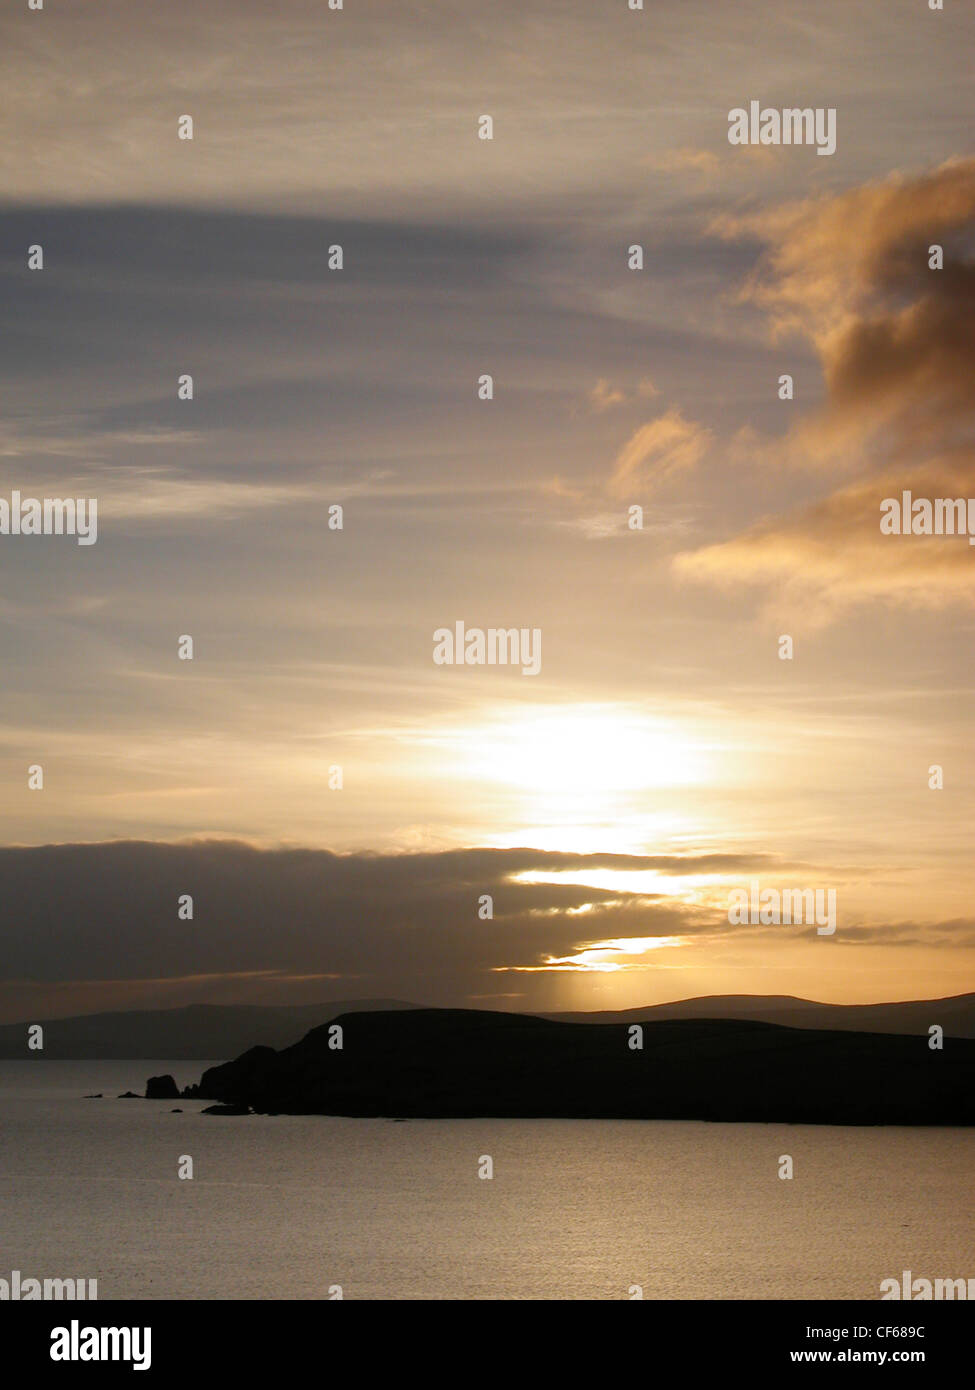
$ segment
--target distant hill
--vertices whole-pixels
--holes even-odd
[[[276,1048],[289,1046],[309,1030],[345,1012],[407,1009],[414,1006],[397,1000],[354,1000],[296,1006],[195,1005],[174,1009],[104,1013],[50,1020],[29,1020],[42,1023],[44,1030],[44,1057],[51,1059],[152,1059],[185,1060],[232,1057],[257,1043]],[[0,1026],[0,1060],[23,1059],[39,1055],[27,1050],[27,1022]]]
[[[801,1028],[913,1035],[927,1034],[930,1025],[939,1024],[947,1036],[975,1039],[975,994],[969,993],[941,999],[872,1004],[840,1005],[815,1002],[789,996],[708,996],[614,1012],[561,1013],[543,1015],[554,1020],[577,1022],[614,1022],[619,1023],[700,1018],[737,1018]]]
[[[478,1010],[419,1010],[340,1016],[342,1048],[334,1048],[329,1027],[317,1028],[284,1052],[256,1046],[234,1061],[206,1070],[199,1085],[184,1094],[265,1113],[422,1118],[502,1117],[664,1119],[852,1125],[975,1125],[975,1040],[949,1040],[943,1051],[931,1051],[925,1038],[791,1028],[743,1020],[677,1020],[644,1024],[641,1050],[632,1049],[628,1025],[556,1022],[529,1016]]]
[[[342,1013],[414,1009],[421,1006],[398,1000],[376,999],[326,1002],[293,1006],[197,1005],[174,1009],[104,1013],[50,1020],[30,1019],[45,1026],[45,1056],[51,1059],[167,1059],[232,1058],[256,1044],[282,1049]],[[925,1035],[932,1024],[940,1024],[948,1037],[975,1039],[975,993],[942,999],[866,1005],[832,1005],[786,996],[708,996],[614,1012],[569,1012],[537,1015],[553,1021],[618,1024],[686,1019],[740,1019],[813,1029]],[[21,1059],[32,1055],[26,1049],[27,1021],[0,1027],[0,1060]]]

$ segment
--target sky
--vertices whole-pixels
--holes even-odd
[[[839,1002],[935,997],[975,990],[975,914],[972,909],[974,552],[962,536],[882,535],[882,499],[973,495],[975,158],[970,147],[974,12],[958,0],[828,0],[557,3],[264,0],[48,0],[41,12],[8,5],[2,17],[0,497],[96,497],[98,537],[0,535],[0,1018],[14,1020],[114,1008],[381,997],[474,1007],[612,1009],[712,993],[790,994]],[[838,929],[728,922],[729,893],[751,884],[836,890]],[[729,112],[750,105],[835,109],[837,147],[729,144]],[[436,664],[435,632],[459,623],[540,633],[541,668]]]

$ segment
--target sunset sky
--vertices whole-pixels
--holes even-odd
[[[349,0],[336,12],[322,0],[50,0],[42,12],[7,5],[0,21],[3,324],[0,495],[98,498],[98,541],[0,535],[0,932],[0,1019],[207,1002],[387,997],[498,1008],[620,1008],[707,993],[789,994],[841,1002],[930,997],[975,990],[974,739],[975,549],[962,537],[881,536],[880,501],[888,496],[975,497],[975,160],[970,147],[975,10],[958,0],[933,13],[924,0],[647,0],[642,12],[619,0]],[[728,893],[751,882],[837,889],[839,928],[728,925]],[[836,108],[837,150],[728,144],[728,111],[749,105]],[[465,624],[540,630],[542,670],[434,665],[434,630]],[[194,661],[176,659],[180,635],[194,636]],[[176,399],[182,373],[194,375],[194,400]],[[176,919],[182,893],[194,895],[194,920]],[[494,376],[494,400],[477,399],[480,374]],[[44,270],[26,268],[32,244],[44,246]],[[944,270],[929,269],[929,245],[944,246]],[[627,268],[630,245],[644,247],[644,270]],[[176,139],[181,115],[193,116],[193,141]]]

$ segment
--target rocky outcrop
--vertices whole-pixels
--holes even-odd
[[[180,1092],[173,1077],[167,1073],[160,1076],[150,1077],[147,1082],[145,1098],[155,1100],[167,1100],[180,1098]]]

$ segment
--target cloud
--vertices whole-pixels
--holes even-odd
[[[756,236],[767,243],[767,250],[738,297],[763,309],[774,341],[796,333],[810,340],[819,356],[826,388],[825,403],[776,442],[755,440],[754,458],[764,467],[803,463],[828,474],[839,468],[868,475],[868,481],[846,486],[783,517],[761,521],[737,537],[676,557],[678,575],[721,585],[775,586],[772,605],[777,612],[802,604],[805,618],[822,623],[857,605],[877,601],[929,611],[975,598],[971,552],[962,538],[882,536],[879,530],[879,501],[907,489],[928,499],[968,497],[975,482],[975,419],[971,383],[975,375],[975,264],[970,249],[975,222],[975,159],[952,161],[916,179],[898,175],[841,193],[743,216],[719,218],[714,229],[725,238]],[[944,269],[929,267],[929,246],[943,246]]]
[[[635,492],[645,492],[676,475],[694,469],[705,455],[710,437],[709,431],[684,417],[679,409],[671,408],[667,412],[639,428],[618,453],[609,486],[612,493],[618,496],[630,496]]]
[[[259,849],[235,840],[174,843],[127,841],[0,849],[6,918],[0,1002],[65,1013],[92,1007],[173,1006],[203,998],[234,1000],[399,997],[421,1002],[456,1004],[490,989],[490,981],[507,972],[555,980],[567,970],[654,970],[684,951],[699,967],[702,957],[688,949],[734,943],[747,950],[815,936],[815,929],[728,925],[725,887],[771,871],[782,881],[823,870],[763,853],[714,852],[677,855],[579,854],[522,849],[474,848],[404,854],[340,853],[300,848]],[[972,943],[971,921],[926,924],[843,924],[837,944],[923,944],[948,947]],[[667,891],[668,880],[690,875],[709,875],[713,885],[698,902]],[[181,895],[193,895],[194,919],[182,921],[176,909]],[[635,876],[657,879],[662,891],[622,886]],[[477,910],[483,893],[493,896],[494,918],[483,921]],[[608,890],[593,884],[617,874],[620,884]]]
[[[935,440],[945,446],[973,424],[971,383],[975,367],[975,266],[971,254],[971,234],[975,224],[975,159],[953,160],[928,173],[911,179],[899,174],[839,194],[801,201],[743,216],[719,216],[711,228],[724,239],[756,238],[768,247],[737,298],[764,311],[774,341],[798,334],[812,342],[821,363],[826,389],[826,405],[792,431],[785,453],[794,461],[874,469],[893,453]],[[929,247],[943,246],[944,269],[929,268]],[[880,449],[874,441],[879,430],[887,432]]]
[[[713,174],[722,168],[721,162],[716,154],[709,150],[684,147],[676,150],[666,151],[651,155],[644,161],[648,166],[662,172],[680,172],[686,170],[692,170],[701,174]]]
[[[83,459],[89,462],[106,457],[118,447],[164,446],[183,447],[199,442],[201,436],[198,431],[148,427],[144,429],[93,430],[76,425],[75,430],[63,429],[59,432],[27,430],[8,420],[0,423],[0,459],[50,457]]]
[[[625,536],[631,538],[635,536],[670,535],[683,538],[693,529],[694,521],[690,515],[676,512],[665,514],[656,508],[653,516],[645,517],[639,530],[631,531],[628,526],[628,514],[620,511],[598,512],[562,520],[554,524],[564,529],[580,535],[588,541],[601,541]]]
[[[763,521],[736,538],[676,556],[673,566],[678,576],[731,589],[743,584],[774,588],[768,609],[778,617],[801,612],[806,625],[822,625],[859,605],[880,602],[921,611],[937,610],[952,604],[975,605],[975,559],[964,535],[946,536],[883,535],[880,530],[881,502],[888,497],[900,498],[904,489],[927,499],[965,497],[972,481],[971,460],[891,473],[855,483],[784,518]]]
[[[803,0],[783,0],[778,24],[767,23],[767,0],[741,0],[735,5],[653,5],[652,44],[646,17],[578,0],[529,7],[517,0],[494,0],[487,25],[477,6],[458,6],[454,0],[358,0],[335,13],[321,0],[290,0],[280,10],[262,0],[167,0],[102,0],[56,7],[57,26],[23,21],[26,2],[0,11],[0,49],[7,102],[5,138],[0,153],[0,185],[17,201],[140,199],[156,203],[304,205],[386,208],[391,202],[477,208],[565,191],[576,198],[597,188],[602,210],[634,197],[634,169],[670,170],[651,181],[700,185],[711,173],[740,182],[743,162],[775,170],[776,181],[801,175],[766,147],[733,151],[725,143],[727,110],[748,92],[763,91],[771,73],[787,90],[810,90],[830,72],[848,122],[844,158],[861,167],[885,149],[924,149],[936,118],[938,142],[965,128],[964,14],[925,30],[923,63],[917,56],[916,0],[891,0],[885,12],[883,52],[847,0],[818,0],[814,24]],[[481,150],[473,145],[478,92],[498,114],[496,141]],[[185,112],[195,116],[195,140],[176,141],[176,117]],[[704,70],[711,74],[714,100],[688,100]],[[938,73],[943,101],[927,120],[914,117],[930,110],[931,72]]]
[[[975,207],[975,159],[955,159],[922,176],[910,178],[898,173],[835,195],[823,195],[748,214],[719,216],[712,223],[713,232],[732,241],[747,235],[765,242],[769,248],[740,297],[760,304],[769,314],[776,332],[791,330],[812,334],[819,343],[827,342],[832,331],[863,311],[880,293],[910,286],[938,294],[936,273],[928,270],[926,249],[938,234],[962,232],[971,221]]]
[[[625,393],[619,387],[612,387],[609,381],[601,378],[587,395],[592,409],[598,413],[624,403],[626,399]]]
[[[640,400],[656,397],[661,393],[650,378],[641,379],[631,390],[613,383],[607,379],[601,377],[587,394],[587,398],[591,412],[598,414],[615,407],[630,404]]]
[[[535,966],[576,953],[592,940],[683,935],[720,928],[722,924],[677,898],[571,882],[522,882],[518,875],[599,871],[747,875],[779,862],[769,855],[726,853],[651,856],[473,849],[407,854],[346,854],[306,849],[258,849],[236,841],[176,843],[117,842],[0,849],[6,921],[1,979],[47,981],[118,979],[138,980],[246,974],[300,974],[365,980],[371,994],[442,988],[456,998],[501,966]],[[183,893],[194,897],[194,920],[180,921],[176,908]],[[477,906],[482,893],[494,897],[494,920],[480,920]]]

